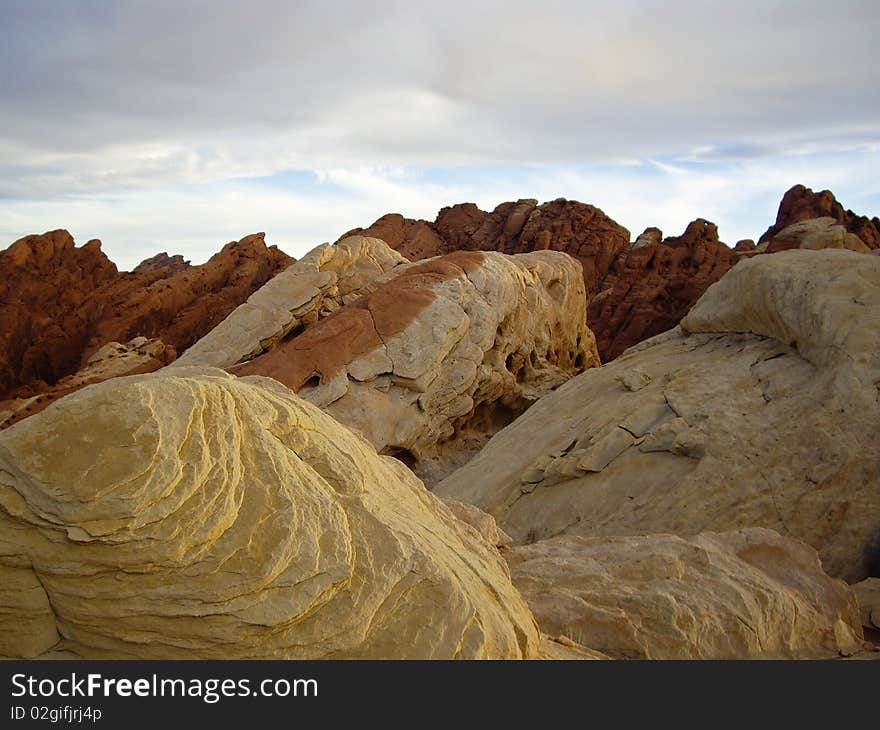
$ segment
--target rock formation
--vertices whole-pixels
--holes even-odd
[[[158,339],[149,340],[144,337],[138,337],[125,344],[110,342],[91,356],[85,366],[73,374],[60,379],[55,385],[39,388],[36,394],[0,401],[0,430],[16,424],[23,418],[36,414],[58,399],[87,385],[122,376],[153,372],[171,362],[175,356],[175,351]]]
[[[852,587],[858,600],[860,611],[860,619],[866,635],[877,643],[880,643],[880,577],[870,577],[856,584]]]
[[[880,248],[880,220],[876,217],[871,219],[857,215],[850,210],[845,210],[830,191],[826,190],[816,193],[802,185],[795,185],[785,193],[779,207],[776,222],[759,238],[758,245],[771,240],[792,224],[811,219],[828,217],[840,224],[850,233],[854,234],[871,249]]]
[[[97,350],[111,342],[125,343],[136,337],[158,338],[179,353],[210,330],[249,295],[292,261],[275,247],[266,247],[262,233],[229,244],[202,266],[188,266],[177,257],[153,257],[132,272],[119,272],[100,249],[100,241],[95,240],[78,249],[69,233],[62,230],[20,239],[0,254],[0,399],[31,397],[83,367]]]
[[[866,550],[880,523],[880,447],[875,436],[880,414],[876,383],[880,381],[880,258],[840,250],[790,251],[743,260],[705,293],[678,328],[635,346],[615,361],[571,379],[499,433],[468,463],[436,486],[437,494],[469,502],[492,514],[518,544],[564,534],[599,536],[668,533],[686,535],[759,526],[801,539],[817,549],[828,574],[852,581],[867,576]]]
[[[753,253],[773,253],[794,248],[817,250],[828,248],[846,249],[864,253],[872,251],[856,234],[848,232],[845,227],[829,217],[821,217],[802,220],[786,227],[753,249]]]
[[[702,534],[690,539],[669,535],[591,538],[566,535],[506,551],[514,583],[527,600],[543,632],[563,634],[615,659],[781,659],[830,657],[859,651],[864,645],[856,596],[843,582],[824,575],[817,553],[802,543],[766,529],[754,528],[734,532]]]
[[[358,234],[380,238],[412,260],[436,256],[459,250],[472,251],[495,251],[510,254],[547,250],[563,251],[581,262],[587,297],[592,296],[617,255],[629,243],[630,233],[596,207],[575,201],[560,199],[540,205],[533,198],[500,204],[489,214],[469,202],[441,209],[434,223],[406,219],[396,214],[383,216],[367,229],[356,229],[345,235]]]
[[[711,283],[721,278],[739,260],[756,254],[796,248],[846,248],[859,251],[880,248],[880,220],[861,217],[843,208],[829,191],[815,193],[799,184],[788,191],[782,200],[776,222],[759,240],[759,246],[750,240],[739,241],[733,250],[719,240],[715,225],[700,218],[690,223],[682,236],[663,239],[661,231],[651,226],[630,245],[629,232],[596,207],[562,199],[539,205],[533,198],[500,204],[489,214],[470,202],[442,208],[434,222],[407,219],[398,214],[385,215],[368,228],[351,231],[380,238],[410,259],[422,259],[463,249],[517,253],[547,249],[563,251],[577,258],[582,266],[588,303],[587,324],[596,336],[599,355],[605,363],[638,342],[675,326]]]
[[[598,351],[603,361],[612,359],[629,346],[676,325],[708,285],[720,278],[738,259],[727,246],[719,241],[715,225],[699,219],[689,225],[683,236],[663,239],[660,229],[648,228],[631,246],[628,231],[592,205],[561,199],[540,205],[534,199],[503,203],[489,214],[469,202],[441,209],[435,222],[408,220],[397,214],[385,215],[368,228],[351,232],[381,238],[393,248],[416,260],[459,250],[497,251],[510,254],[550,249],[567,253],[581,262],[588,304],[587,324],[596,334]]]
[[[294,337],[324,317],[369,291],[371,286],[400,266],[410,262],[380,240],[354,235],[332,246],[325,244],[314,249],[301,259],[267,282],[226,318],[180,357],[175,365],[205,365],[226,368],[253,358],[277,346],[284,339]]]
[[[0,657],[32,657],[237,659],[252,658],[538,658],[542,642],[529,609],[513,587],[501,556],[477,531],[459,520],[397,460],[378,456],[366,442],[276,382],[265,378],[236,378],[216,369],[180,368],[112,380],[85,388],[0,435],[0,628]]]
[[[688,225],[683,235],[661,240],[662,234],[658,229],[649,229],[639,237],[634,245],[619,254],[601,285],[601,291],[590,300],[587,319],[596,336],[598,348],[604,362],[615,358],[632,345],[674,327],[709,286],[723,276],[737,262],[737,257],[729,247],[719,241],[717,227],[710,222],[698,218]]]
[[[397,268],[370,293],[355,299],[299,334],[277,343],[275,347],[231,370],[240,375],[258,374],[275,378],[350,427],[357,429],[381,452],[398,456],[430,482],[471,456],[491,435],[539,398],[581,370],[599,364],[593,336],[584,323],[585,299],[580,267],[571,256],[545,251],[512,256],[491,252],[460,252]],[[233,361],[256,346],[250,341],[244,347],[225,348]],[[274,289],[294,291],[299,287],[286,279]],[[260,348],[269,340],[269,328],[259,330]],[[238,311],[220,329],[236,329]],[[193,357],[212,348],[196,345]],[[288,318],[290,310],[278,304]]]

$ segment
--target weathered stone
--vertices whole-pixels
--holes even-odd
[[[369,286],[408,261],[379,239],[354,236],[333,245],[321,245],[266,283],[212,330],[184,353],[176,362],[177,366],[203,365],[226,368],[253,358],[277,345],[285,338],[295,336],[320,319],[333,313],[346,303],[369,291]]]
[[[800,542],[765,529],[756,528],[724,533],[704,533],[688,540],[672,535],[590,538],[567,535],[506,551],[514,582],[526,598],[543,632],[562,635],[616,659],[698,659],[817,658],[856,652],[864,646],[855,596],[845,583],[825,576],[816,552]]]
[[[232,370],[240,375],[257,374],[273,377],[330,413],[337,420],[360,431],[381,452],[401,457],[431,484],[469,458],[494,433],[539,398],[581,370],[598,364],[594,338],[584,323],[585,298],[579,263],[564,254],[549,251],[510,256],[493,252],[460,252],[400,268],[401,272],[302,333]]]
[[[469,502],[492,514],[518,544],[564,534],[599,536],[663,533],[685,535],[760,526],[800,539],[817,549],[828,574],[854,581],[869,574],[865,551],[880,524],[880,449],[876,437],[880,414],[876,383],[880,382],[880,258],[846,251],[793,251],[746,259],[706,292],[677,329],[637,345],[613,362],[569,380],[496,435],[475,458],[436,486],[439,495]],[[583,452],[627,432],[635,439],[598,471],[578,470]],[[642,386],[634,390],[623,384],[635,371]]]
[[[10,657],[49,655],[91,658],[207,659],[282,658],[538,658],[541,639],[529,610],[510,582],[507,569],[496,549],[471,527],[461,522],[398,461],[378,456],[366,442],[276,382],[265,378],[238,379],[216,369],[176,368],[148,375],[113,379],[79,391],[0,435],[0,614],[6,630],[0,631],[0,655]]]

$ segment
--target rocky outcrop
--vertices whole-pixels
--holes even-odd
[[[471,202],[443,208],[433,223],[406,219],[396,214],[383,216],[368,228],[349,232],[379,238],[412,260],[427,258],[459,250],[472,251],[494,251],[510,254],[547,250],[563,251],[580,261],[588,299],[595,292],[617,255],[629,243],[630,233],[596,207],[575,201],[560,199],[540,205],[533,198],[499,204],[492,212],[484,212]]]
[[[169,276],[186,269],[191,266],[191,262],[185,259],[180,255],[169,256],[166,252],[162,252],[152,257],[145,260],[133,269],[132,273],[139,274],[157,272],[162,272],[165,276]]]
[[[783,230],[793,224],[812,219],[829,218],[841,225],[846,231],[855,235],[870,249],[880,248],[880,220],[876,217],[871,219],[857,215],[850,210],[845,210],[835,197],[831,191],[825,190],[816,193],[802,185],[795,185],[785,193],[779,207],[776,222],[759,238],[758,245],[767,242],[779,235]]]
[[[337,244],[352,236],[372,237],[383,241],[408,260],[419,260],[445,254],[450,251],[447,244],[428,221],[408,219],[399,214],[393,213],[382,216],[367,229],[354,229],[340,238]]]
[[[587,319],[596,336],[598,349],[604,362],[615,358],[632,345],[674,327],[709,286],[723,276],[737,262],[737,256],[723,243],[719,242],[717,227],[711,222],[698,219],[689,224],[682,236],[662,239],[659,229],[647,229],[633,246],[619,255],[601,285],[602,291],[590,300]]]
[[[830,657],[860,651],[864,645],[856,597],[844,582],[825,576],[816,552],[800,542],[765,529],[752,528],[735,532],[705,533],[690,539],[669,535],[591,538],[567,535],[506,551],[514,583],[526,598],[543,632],[561,633],[614,659],[797,659]]]
[[[789,225],[754,249],[754,253],[775,253],[779,251],[797,248],[811,250],[819,250],[827,248],[845,249],[865,253],[872,251],[856,234],[848,232],[845,227],[829,217],[823,217],[803,220]]]
[[[220,370],[181,368],[106,381],[77,392],[0,435],[0,626],[0,656],[35,657],[48,653],[87,658],[191,659],[442,658],[538,658],[542,642],[532,616],[512,584],[501,556],[474,529],[460,521],[397,460],[379,457],[366,442],[276,382],[265,378],[236,379]]]
[[[867,637],[873,639],[875,643],[880,644],[880,578],[870,577],[852,586],[859,603],[861,622]]]
[[[467,459],[495,432],[539,398],[581,370],[598,364],[593,337],[583,322],[585,300],[580,268],[574,259],[553,251],[509,256],[493,252],[458,252],[404,267],[370,293],[346,304],[328,317],[231,371],[241,375],[266,375],[280,381],[345,424],[360,431],[381,452],[398,456],[430,482]]]
[[[204,365],[227,368],[253,358],[277,346],[286,338],[293,338],[318,321],[369,291],[372,285],[409,262],[381,240],[354,235],[334,245],[324,244],[314,249],[261,287],[219,324],[181,356],[175,365]]]
[[[711,286],[677,329],[637,345],[613,362],[573,378],[496,435],[475,458],[436,486],[436,493],[476,505],[496,517],[501,528],[521,544],[564,534],[598,536],[671,533],[685,536],[759,525],[802,540],[818,550],[828,574],[853,581],[868,575],[866,552],[880,522],[880,448],[875,437],[880,414],[876,383],[880,381],[880,258],[841,250],[793,251],[743,260],[720,281]]]
[[[0,430],[7,428],[44,409],[60,398],[74,392],[87,385],[122,376],[153,372],[171,362],[175,356],[174,349],[166,346],[161,340],[138,337],[125,344],[113,342],[107,344],[90,357],[85,366],[75,373],[59,380],[55,385],[42,388],[34,395],[0,401]]]
[[[25,398],[37,395],[84,366],[95,352],[110,342],[125,343],[136,337],[158,338],[179,353],[209,331],[249,295],[292,261],[275,247],[267,247],[262,233],[229,244],[202,266],[190,266],[174,257],[153,257],[131,272],[119,272],[100,249],[100,241],[94,240],[77,249],[69,232],[58,230],[39,236],[24,237],[0,254],[0,399]]]

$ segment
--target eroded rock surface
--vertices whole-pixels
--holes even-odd
[[[204,365],[227,368],[253,358],[275,347],[286,338],[294,337],[319,320],[371,290],[372,285],[408,261],[381,240],[354,235],[334,245],[325,244],[316,248],[261,287],[216,327],[189,349],[177,360],[176,365]]]
[[[682,236],[662,239],[659,229],[649,229],[638,238],[634,245],[619,254],[601,284],[601,290],[589,303],[587,322],[596,335],[598,349],[604,362],[615,358],[632,345],[674,327],[709,286],[723,276],[737,261],[737,257],[729,247],[719,241],[717,227],[709,221],[698,219],[689,224]]]
[[[880,451],[876,436],[880,413],[877,386],[880,374],[880,258],[839,250],[793,251],[744,260],[706,292],[677,329],[639,344],[613,362],[571,379],[497,434],[474,459],[436,486],[439,495],[472,503],[496,517],[501,528],[521,544],[564,534],[600,536],[666,533],[686,535],[759,526],[801,539],[819,551],[827,573],[853,582],[869,574],[865,552],[880,523]]]
[[[668,535],[587,538],[569,534],[506,551],[514,583],[525,596],[543,632],[563,635],[616,659],[691,659],[820,658],[856,652],[864,646],[856,597],[844,582],[826,576],[815,551],[802,543],[766,529],[754,528],[735,532],[705,533],[689,539]]]
[[[585,297],[579,264],[567,255],[550,251],[508,256],[494,252],[459,252],[407,266],[375,289],[262,355],[232,369],[239,375],[255,374],[273,377],[319,406],[341,422],[360,431],[379,451],[400,457],[429,482],[466,460],[495,432],[539,398],[581,370],[599,364],[593,337],[584,324]]]
[[[51,654],[90,658],[200,659],[289,658],[539,658],[541,638],[528,608],[511,583],[498,551],[473,529],[460,521],[397,460],[378,456],[365,441],[276,382],[265,378],[237,379],[217,369],[180,368],[107,381],[81,390],[0,435],[0,642],[0,657],[32,657]]]
[[[101,241],[93,240],[78,249],[68,231],[59,230],[36,236],[26,236],[0,253],[0,399],[20,399],[35,396],[87,365],[90,356],[110,342],[125,343],[137,337],[158,338],[179,353],[213,328],[241,302],[293,260],[274,247],[267,247],[261,232],[229,244],[202,266],[190,266],[178,257],[159,256],[148,260],[131,272],[120,272],[101,250]]]
[[[776,237],[786,228],[794,224],[811,219],[830,218],[844,227],[847,232],[854,234],[870,249],[880,248],[880,220],[876,216],[870,219],[864,216],[859,216],[841,205],[831,191],[824,190],[817,193],[802,185],[795,185],[785,193],[779,207],[776,221],[760,238],[758,243],[762,244]]]
[[[23,419],[39,412],[55,401],[87,385],[122,376],[152,372],[161,368],[173,360],[175,356],[174,350],[158,339],[149,340],[144,337],[138,337],[125,344],[114,342],[107,343],[90,357],[85,366],[73,374],[63,378],[54,385],[38,389],[38,394],[0,401],[0,430],[10,427]]]

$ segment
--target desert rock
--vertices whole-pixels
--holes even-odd
[[[177,360],[176,365],[205,365],[226,368],[253,358],[273,348],[286,338],[294,337],[319,320],[369,291],[369,287],[391,271],[408,261],[381,240],[354,235],[334,245],[321,245],[266,283],[204,337],[191,347]]]
[[[880,258],[841,250],[793,251],[744,260],[707,291],[678,328],[639,344],[613,362],[569,380],[496,435],[474,459],[436,486],[439,495],[472,503],[493,515],[516,543],[532,542],[562,534],[598,536],[669,533],[686,536],[758,525],[802,540],[818,550],[827,573],[852,581],[866,577],[869,569],[865,552],[880,523],[880,450],[875,435],[880,416],[876,382],[880,381]]]
[[[701,534],[690,539],[669,535],[588,538],[568,534],[505,552],[515,584],[525,596],[544,633],[560,633],[615,659],[693,659],[820,658],[858,651],[863,645],[857,601],[846,584],[824,574],[816,552],[802,543],[766,529],[754,528],[734,532]]]
[[[579,263],[567,255],[550,251],[508,256],[494,252],[460,252],[410,265],[375,289],[262,355],[232,369],[238,375],[258,374],[275,378],[350,427],[357,429],[381,452],[398,456],[427,480],[434,480],[469,457],[491,435],[539,398],[581,370],[598,364],[593,336],[584,323],[585,298]]]
[[[845,210],[830,190],[824,190],[817,193],[802,185],[795,185],[785,193],[779,207],[776,221],[760,238],[758,243],[762,244],[776,237],[779,233],[792,224],[811,219],[829,217],[844,227],[846,231],[857,236],[871,249],[880,248],[880,220],[876,217],[870,219],[864,216],[859,216],[850,210]]]
[[[146,261],[133,272],[120,272],[101,250],[101,241],[93,240],[78,248],[67,231],[60,230],[20,239],[0,254],[0,399],[18,399],[36,396],[87,365],[90,356],[110,342],[125,343],[137,337],[157,338],[179,353],[213,328],[253,292],[292,261],[275,247],[266,247],[263,234],[255,234],[229,244],[202,266],[188,266],[177,257],[155,257]]]
[[[0,618],[18,631],[0,631],[0,656],[33,657],[48,653],[87,658],[267,658],[535,658],[540,656],[540,636],[527,606],[511,584],[505,564],[495,548],[456,517],[397,460],[378,456],[369,444],[273,380],[262,378],[238,379],[216,369],[180,368],[107,381],[81,390],[0,435]]]

